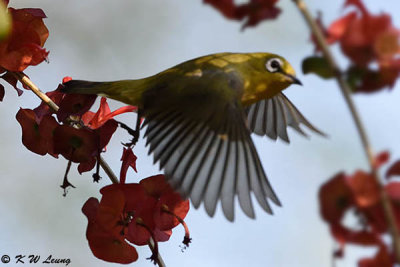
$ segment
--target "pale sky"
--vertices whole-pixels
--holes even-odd
[[[186,219],[194,242],[182,253],[180,247],[184,232],[180,227],[176,228],[170,241],[160,244],[160,252],[167,266],[301,266],[310,267],[332,266],[331,254],[335,245],[326,225],[320,217],[317,196],[320,185],[339,171],[350,173],[367,165],[355,128],[343,99],[334,81],[323,81],[313,75],[305,76],[301,74],[301,60],[313,52],[305,22],[290,0],[280,1],[283,12],[278,20],[266,22],[241,32],[239,23],[227,20],[209,6],[203,5],[201,0],[143,0],[97,1],[11,0],[11,7],[41,7],[49,17],[45,22],[51,34],[45,46],[50,51],[49,62],[25,71],[43,91],[53,91],[64,76],[90,80],[112,80],[145,77],[194,57],[217,52],[255,52],[262,51],[278,53],[291,62],[304,86],[292,86],[285,93],[311,122],[328,134],[330,138],[323,138],[310,133],[311,138],[306,139],[289,129],[290,145],[265,138],[253,137],[269,179],[283,204],[282,208],[273,206],[275,215],[271,216],[265,213],[256,205],[256,220],[248,219],[237,207],[235,223],[227,222],[219,207],[214,218],[208,218],[202,206],[197,210],[192,208]],[[60,186],[67,162],[64,158],[41,157],[27,150],[21,143],[21,129],[14,117],[19,108],[35,108],[40,101],[27,91],[20,98],[8,87],[4,101],[0,106],[2,128],[0,126],[1,166],[0,209],[2,234],[0,244],[0,254],[8,254],[12,257],[19,254],[37,254],[44,258],[50,254],[59,258],[71,258],[71,266],[116,266],[93,257],[85,237],[87,219],[81,212],[82,205],[90,197],[100,197],[99,189],[110,183],[105,174],[100,184],[92,184],[91,172],[80,176],[74,167],[69,180],[78,188],[70,190],[67,197],[63,198]],[[399,110],[400,83],[391,91],[386,90],[376,94],[355,96],[355,101],[365,123],[368,134],[376,151],[389,150],[394,161],[400,158],[400,125],[398,119]],[[138,174],[128,171],[128,181],[132,182],[159,173],[141,139],[135,151],[139,158],[137,164]],[[312,12],[322,11],[324,20],[327,24],[340,15],[342,1],[326,1],[308,0]],[[122,149],[119,142],[128,138],[123,131],[118,131],[104,156],[118,174]],[[360,255],[371,255],[375,250],[347,246],[345,259],[337,261],[337,266],[354,266]],[[400,10],[400,2],[395,0],[381,1],[368,0],[366,5],[374,12]],[[139,247],[139,261],[131,266],[153,266],[146,258],[151,254],[147,247]],[[133,115],[123,115],[123,121],[134,124]],[[346,66],[346,60],[339,56],[342,66]],[[397,16],[394,23],[400,28],[400,20]],[[113,102],[112,108],[119,107],[119,103]]]

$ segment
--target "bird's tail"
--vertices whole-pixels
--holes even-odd
[[[141,96],[143,91],[146,87],[142,80],[126,80],[107,82],[96,82],[80,80],[72,80],[63,84],[61,91],[64,93],[89,94],[94,94],[114,99],[120,101],[124,102],[130,105],[139,105],[141,101]]]

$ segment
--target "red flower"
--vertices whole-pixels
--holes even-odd
[[[86,125],[93,129],[96,129],[100,127],[109,120],[118,115],[123,113],[136,111],[138,107],[130,106],[125,106],[118,109],[112,112],[111,111],[108,104],[106,100],[106,98],[102,97],[101,100],[100,106],[97,112],[95,113],[89,111],[84,114],[83,113],[82,119],[85,124]]]
[[[398,58],[400,55],[400,32],[392,23],[391,18],[388,14],[384,13],[377,15],[373,15],[368,11],[360,0],[348,0],[344,6],[354,6],[356,10],[333,22],[327,30],[327,39],[329,43],[339,42],[341,48],[343,52],[352,62],[352,66],[348,69],[347,74],[349,82],[355,91],[372,92],[387,87],[392,88],[396,80],[400,74],[400,61]],[[379,66],[378,70],[371,68],[370,63],[375,63]]]
[[[251,0],[245,4],[235,4],[233,0],[204,0],[204,2],[211,5],[215,8],[219,10],[224,16],[230,19],[242,21],[244,19],[246,19],[241,29],[251,26],[255,26],[263,20],[274,19],[279,15],[281,10],[275,6],[279,0]]]
[[[151,260],[156,260],[158,252],[158,242],[168,241],[172,233],[172,229],[180,223],[184,226],[185,230],[184,244],[188,245],[190,242],[189,230],[183,219],[186,215],[189,209],[189,202],[182,199],[178,193],[174,192],[170,186],[166,183],[164,176],[160,175],[156,175],[142,180],[139,184],[135,183],[131,184],[112,184],[101,189],[102,198],[99,206],[97,200],[89,199],[84,206],[83,211],[89,220],[87,235],[90,246],[95,256],[107,261],[118,262],[125,260],[124,255],[118,254],[113,250],[120,247],[125,250],[129,249],[124,240],[127,240],[136,245],[147,245],[151,238],[155,244]],[[112,241],[117,244],[111,245]]]
[[[6,39],[0,42],[0,72],[4,72],[5,70],[12,71],[22,71],[31,65],[37,65],[46,59],[49,53],[43,47],[49,33],[43,21],[46,16],[41,9],[35,9],[31,8],[21,9],[8,8],[8,11],[12,18],[12,32]]]
[[[93,254],[100,259],[111,262],[126,264],[136,261],[138,257],[138,255],[135,248],[127,243],[124,239],[124,235],[119,230],[122,226],[118,224],[121,218],[124,204],[124,196],[121,191],[115,190],[102,197],[100,204],[96,198],[91,198],[83,205],[82,212],[88,217],[88,225],[86,233],[86,236]]]

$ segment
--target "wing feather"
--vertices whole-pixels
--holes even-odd
[[[304,136],[307,136],[301,128],[300,125],[304,125],[312,131],[324,136],[326,135],[312,125],[283,93],[280,93],[272,98],[263,100],[256,103],[247,108],[246,111],[250,130],[256,134],[262,136],[266,135],[272,139],[276,140],[278,137],[287,142],[289,142],[289,140],[286,128],[289,126]]]

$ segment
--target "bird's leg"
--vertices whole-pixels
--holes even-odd
[[[138,140],[139,140],[140,134],[141,115],[141,113],[139,109],[138,110],[137,115],[136,126],[135,130],[134,130],[125,124],[121,122],[118,121],[119,126],[124,129],[127,130],[128,133],[133,136],[132,140],[130,142],[126,143],[121,143],[125,146],[128,147],[135,146]]]

